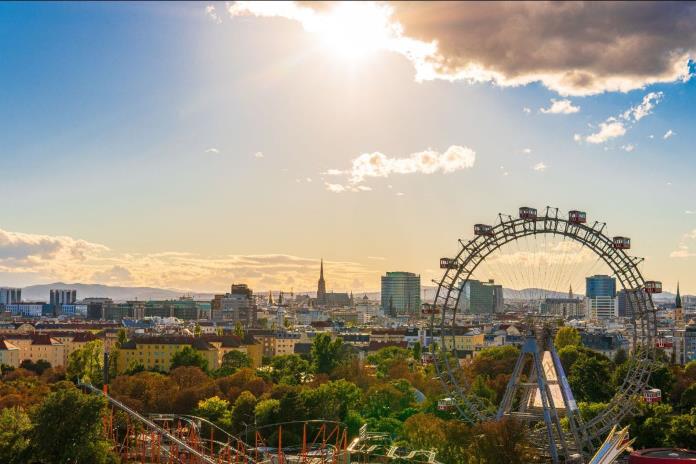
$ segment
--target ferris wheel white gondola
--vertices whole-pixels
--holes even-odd
[[[616,249],[620,249],[624,250],[632,248],[631,247],[631,242],[630,238],[621,236],[616,236],[612,238],[613,247]]]

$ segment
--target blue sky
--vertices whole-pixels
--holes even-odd
[[[544,81],[515,86],[501,80],[417,80],[413,62],[400,53],[380,48],[350,59],[322,45],[323,38],[291,18],[228,14],[224,4],[214,4],[217,21],[204,4],[192,3],[0,4],[0,246],[0,286],[64,280],[219,291],[233,281],[249,281],[256,289],[313,288],[320,255],[328,261],[329,283],[335,290],[377,290],[379,274],[387,270],[410,270],[434,279],[437,259],[456,250],[458,238],[470,237],[473,223],[493,221],[499,212],[514,213],[522,204],[586,210],[590,218],[608,222],[610,233],[632,236],[636,255],[646,256],[645,273],[672,290],[680,279],[684,290],[696,292],[696,233],[696,213],[696,190],[693,128],[696,122],[696,88],[693,79],[640,86],[634,90],[561,95]],[[454,145],[476,152],[473,166],[431,173],[390,171],[386,177],[369,177],[351,184],[351,163],[363,153],[401,159],[429,149],[442,154]],[[648,116],[625,122],[626,134],[597,144],[573,140],[597,132],[599,124],[637,105],[651,92],[661,94]],[[544,114],[552,100],[567,100],[580,111],[568,114]],[[327,184],[369,187],[370,191],[329,192]],[[338,177],[326,174],[328,170],[343,171]]]

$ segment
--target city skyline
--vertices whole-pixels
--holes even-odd
[[[475,223],[494,223],[499,212],[515,215],[519,206],[586,210],[589,221],[607,222],[609,233],[633,238],[632,254],[646,258],[642,270],[646,278],[662,280],[665,290],[696,294],[696,188],[692,181],[696,88],[694,82],[694,33],[682,18],[696,18],[694,5],[633,4],[630,11],[620,4],[567,5],[538,12],[532,6],[462,5],[454,16],[446,5],[342,4],[315,9],[305,4],[230,4],[1,4],[0,29],[5,43],[0,81],[1,162],[0,286],[21,286],[58,281],[160,287],[210,293],[241,281],[256,289],[314,289],[323,255],[328,291],[375,291],[385,270],[420,273],[423,285],[443,275],[436,262],[458,250],[457,239],[469,240]],[[529,43],[503,25],[516,17],[536,33],[529,40],[554,41],[556,48],[537,54],[524,51]],[[481,38],[484,29],[498,30],[506,55]],[[536,20],[569,25],[574,29],[561,39],[552,27],[538,27]],[[472,17],[482,24],[465,33]],[[599,32],[590,41],[591,23]]]

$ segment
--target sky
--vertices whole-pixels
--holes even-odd
[[[696,6],[692,3],[369,3],[76,3],[0,3],[0,286],[20,286],[58,281],[172,288],[194,291],[223,291],[233,282],[246,282],[257,290],[313,290],[323,256],[329,291],[378,291],[380,274],[396,270],[420,273],[424,284],[441,276],[438,259],[458,252],[458,239],[470,240],[474,223],[493,223],[500,212],[514,215],[520,206],[587,210],[589,220],[607,222],[608,234],[630,236],[646,279],[662,280],[666,290],[696,293],[696,138]]]

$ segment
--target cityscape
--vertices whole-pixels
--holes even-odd
[[[240,2],[0,3],[0,34],[7,39],[0,56],[10,72],[0,72],[0,180],[0,463],[279,464],[420,463],[443,464],[628,464],[696,462],[696,301],[693,125],[696,121],[696,2]]]

